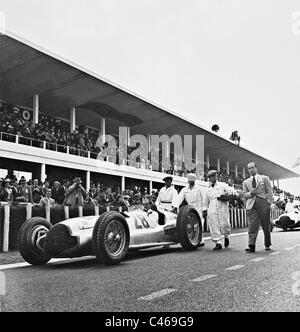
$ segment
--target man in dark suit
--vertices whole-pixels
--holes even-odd
[[[243,189],[244,197],[246,201],[246,205],[247,215],[249,223],[249,247],[245,251],[250,253],[255,251],[255,246],[260,224],[261,224],[264,233],[265,243],[265,250],[269,251],[271,244],[270,219],[270,209],[273,199],[272,186],[270,180],[267,176],[261,175],[258,174],[257,168],[255,162],[248,163],[248,171],[250,175],[248,179],[243,182]]]

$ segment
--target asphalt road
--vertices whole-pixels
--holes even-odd
[[[218,252],[211,251],[214,245],[208,240],[205,247],[193,252],[185,252],[178,246],[167,249],[156,249],[132,253],[122,264],[112,267],[107,267],[97,264],[96,260],[91,258],[54,263],[41,267],[23,267],[0,270],[0,277],[5,277],[6,283],[5,295],[0,295],[1,311],[57,311],[146,312],[187,311],[191,312],[232,311],[300,311],[300,231],[281,232],[276,230],[272,235],[274,249],[269,253],[264,251],[262,233],[259,234],[256,254],[247,254],[243,252],[247,244],[247,235],[236,235],[231,238],[231,247]]]

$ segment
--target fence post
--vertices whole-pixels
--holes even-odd
[[[79,213],[79,217],[83,217],[83,206],[78,206]]]
[[[235,228],[238,228],[239,227],[238,212],[236,208],[234,208],[234,216],[235,224]]]
[[[68,220],[69,218],[69,206],[64,206],[65,220]]]
[[[248,227],[248,222],[247,211],[248,210],[244,209],[245,223],[245,227]]]
[[[50,206],[46,206],[45,210],[46,208],[46,218],[48,222],[51,222],[51,214],[50,210],[51,212]]]
[[[106,209],[107,212],[111,211],[110,210],[110,206],[107,206]]]
[[[94,205],[96,206],[94,207],[95,211],[95,216],[99,216],[100,212],[99,214],[99,206]]]
[[[30,203],[29,202],[26,206],[26,220],[28,220],[32,218],[32,204]]]
[[[10,205],[8,204],[4,204],[4,221],[3,238],[3,252],[8,252],[9,250],[9,235],[10,217]]]

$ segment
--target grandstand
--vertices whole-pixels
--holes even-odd
[[[128,137],[139,134],[148,135],[195,135],[204,135],[205,171],[212,167],[218,169],[226,180],[230,178],[238,185],[247,177],[246,166],[249,161],[255,161],[261,173],[266,174],[279,188],[279,180],[300,176],[284,167],[240,146],[174,113],[80,67],[12,34],[0,35],[0,170],[3,175],[21,171],[30,178],[37,178],[44,182],[46,178],[52,181],[77,175],[85,181],[86,189],[89,190],[91,181],[96,182],[104,179],[109,182],[118,183],[123,191],[129,184],[135,183],[152,189],[161,187],[165,173],[174,175],[174,183],[181,188],[186,184],[185,176],[188,169],[177,170],[173,167],[166,169],[160,167],[159,171],[152,171],[148,160],[139,160],[137,169],[126,163],[119,164],[117,156],[106,155],[99,159],[100,150],[96,143],[100,136],[104,142],[106,133],[118,138],[120,126],[126,128]],[[199,180],[204,180],[205,172]],[[203,186],[206,182],[200,181]]]

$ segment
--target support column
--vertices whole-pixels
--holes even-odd
[[[121,190],[123,195],[123,190],[124,192],[126,188],[125,185],[125,176],[122,176],[121,181]]]
[[[238,177],[238,166],[236,163],[235,168],[235,176]]]
[[[90,189],[90,171],[87,171],[86,174],[86,191],[88,192]]]
[[[146,169],[149,169],[150,164],[151,160],[151,153],[150,155],[151,151],[151,134],[148,134],[148,150],[146,164]]]
[[[128,146],[130,146],[131,142],[131,138],[130,127],[127,127],[127,132],[128,142]]]
[[[106,142],[106,120],[107,119],[103,118],[101,120],[101,129],[103,144]]]
[[[76,127],[76,108],[74,107],[72,107],[70,111],[70,132],[73,133],[75,131]]]
[[[280,183],[278,179],[277,182],[277,188],[280,188]]]
[[[246,169],[247,168],[243,167],[243,174],[244,180],[246,177]]]
[[[220,172],[221,168],[220,164],[220,160],[218,157],[217,162],[217,171]]]
[[[230,175],[230,164],[228,160],[226,163],[227,174]]]
[[[40,178],[41,182],[45,182],[47,176],[46,173],[46,164],[42,163],[44,164],[41,164],[41,174]]]
[[[10,205],[6,203],[4,203],[4,218],[3,241],[3,246],[2,248],[3,252],[8,252],[9,250],[9,236],[10,218]]]
[[[151,195],[152,194],[153,186],[153,181],[150,181],[149,186],[149,194]]]
[[[39,120],[39,95],[37,94],[33,96],[33,124],[38,124]]]
[[[207,171],[210,167],[210,158],[208,154],[206,157],[206,159]]]

